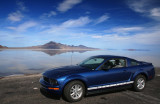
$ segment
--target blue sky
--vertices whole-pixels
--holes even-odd
[[[71,45],[80,45],[80,44],[92,47],[100,48],[104,49],[109,48],[124,49],[128,48],[145,49],[160,49],[160,0],[0,0],[0,44],[6,46],[11,47],[15,47],[32,46],[44,44],[50,41],[60,42],[61,43]]]

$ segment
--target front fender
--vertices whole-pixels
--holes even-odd
[[[64,81],[63,80],[62,89],[66,86],[65,85],[74,80],[78,80],[82,81],[85,85],[87,87],[88,87],[87,83],[87,79],[84,77],[80,75],[71,75],[67,77],[66,77]]]

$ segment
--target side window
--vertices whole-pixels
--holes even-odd
[[[115,61],[114,68],[125,67],[126,67],[126,60],[124,59],[115,59]]]
[[[131,60],[131,66],[136,66],[140,64],[136,61],[134,60],[133,60]]]
[[[126,67],[126,60],[124,59],[112,59],[110,60],[109,60],[105,63],[103,67],[105,67],[107,69],[118,68],[122,67]]]

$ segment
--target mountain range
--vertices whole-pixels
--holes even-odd
[[[8,48],[8,47],[0,45],[0,48]]]
[[[59,43],[52,41],[49,42],[43,45],[34,46],[28,47],[9,47],[1,46],[0,44],[0,48],[16,49],[59,49],[74,50],[82,50],[80,49],[89,50],[93,50],[97,48],[88,47],[83,45],[76,46],[72,45],[68,45]]]

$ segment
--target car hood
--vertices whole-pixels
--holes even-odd
[[[92,70],[79,66],[65,66],[63,67],[55,68],[48,70],[47,71],[43,73],[43,75],[49,78],[56,78],[67,75],[76,74],[77,74],[90,71]]]

